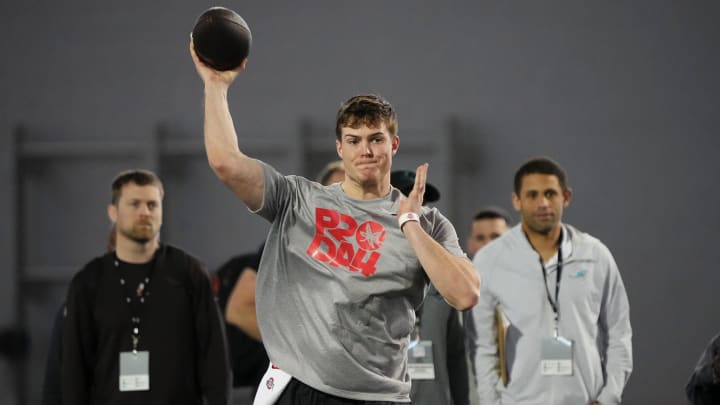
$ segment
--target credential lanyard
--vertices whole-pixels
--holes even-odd
[[[119,275],[119,280],[124,292],[126,302],[130,305],[132,331],[131,329],[132,347],[133,354],[137,354],[137,349],[140,338],[140,327],[141,315],[144,313],[145,307],[144,305],[150,294],[149,289],[155,263],[154,257],[143,279],[134,291],[122,275]],[[115,261],[115,266],[119,268],[119,261],[116,256]]]
[[[555,320],[554,335],[556,338],[558,335],[559,311],[559,293],[563,263],[562,249],[560,245],[558,248],[558,254],[556,275],[555,296],[555,300],[552,299],[549,289],[547,285],[547,271],[541,256],[540,263],[543,271],[543,275],[545,283],[545,288],[547,296],[548,301],[552,308],[555,316],[554,319]]]

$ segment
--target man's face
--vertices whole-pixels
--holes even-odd
[[[341,127],[341,139],[336,142],[337,151],[344,164],[346,178],[361,185],[373,186],[385,181],[389,182],[389,174],[392,163],[392,158],[397,151],[399,144],[399,137],[389,133],[384,122],[378,127],[361,126],[357,128]]]
[[[526,175],[522,178],[520,195],[513,193],[513,206],[521,215],[521,221],[526,230],[546,235],[558,227],[562,219],[563,209],[568,206],[572,193],[569,189],[563,191],[556,175],[551,175],[534,173]]]
[[[482,218],[484,219],[474,220],[472,224],[471,231],[467,244],[467,250],[471,258],[479,250],[491,241],[499,237],[508,230],[507,222],[502,218]]]
[[[156,238],[162,224],[162,197],[160,189],[153,185],[140,186],[134,183],[127,183],[121,190],[120,197],[116,205],[112,204],[108,207],[108,215],[116,227],[117,236],[143,244]]]

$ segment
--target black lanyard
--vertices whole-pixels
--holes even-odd
[[[128,284],[122,274],[119,274],[119,278],[120,284],[123,289],[125,302],[130,305],[131,317],[131,323],[132,327],[131,334],[133,349],[133,353],[137,353],[137,349],[140,337],[140,326],[141,316],[144,312],[145,308],[144,304],[147,300],[150,294],[150,283],[155,263],[154,258],[146,272],[145,276],[134,291]],[[119,268],[120,260],[116,257],[114,262],[116,268]]]
[[[553,310],[555,317],[555,333],[557,333],[557,327],[559,319],[559,293],[563,263],[562,250],[560,245],[558,248],[558,254],[556,276],[555,295],[555,299],[553,302],[547,283],[547,271],[541,256],[540,263],[542,268],[548,302],[549,302]]]

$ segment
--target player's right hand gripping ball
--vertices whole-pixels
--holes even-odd
[[[198,18],[192,33],[195,52],[201,61],[215,70],[222,71],[232,70],[238,67],[248,56],[252,40],[251,32],[247,24],[242,17],[232,10],[224,7],[212,7],[201,14]]]

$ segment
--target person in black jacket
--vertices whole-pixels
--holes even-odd
[[[257,329],[257,323],[254,312],[255,285],[254,281],[258,270],[264,244],[258,251],[234,256],[220,267],[212,276],[216,296],[221,312],[225,314],[225,327],[231,366],[233,374],[233,387],[250,387],[253,394],[269,364],[269,360]],[[252,305],[252,311],[238,313],[236,309],[229,305],[231,298],[236,307],[239,301],[241,306],[246,302]]]
[[[715,405],[720,404],[720,334],[717,334],[710,342],[701,356],[686,386],[686,394],[692,405]]]
[[[230,398],[230,373],[223,325],[212,291],[209,276],[198,260],[179,249],[159,242],[159,233],[162,223],[163,185],[154,173],[142,169],[119,173],[112,185],[112,199],[107,211],[115,230],[115,250],[90,261],[73,278],[66,298],[66,315],[63,326],[61,360],[61,387],[63,403],[76,405],[95,404],[149,404],[228,405]]]
[[[42,389],[41,405],[62,405],[61,376],[62,340],[63,327],[65,315],[65,303],[63,302],[54,317],[46,361],[46,366]],[[113,226],[110,232],[106,249],[107,253],[115,251],[115,227]]]

